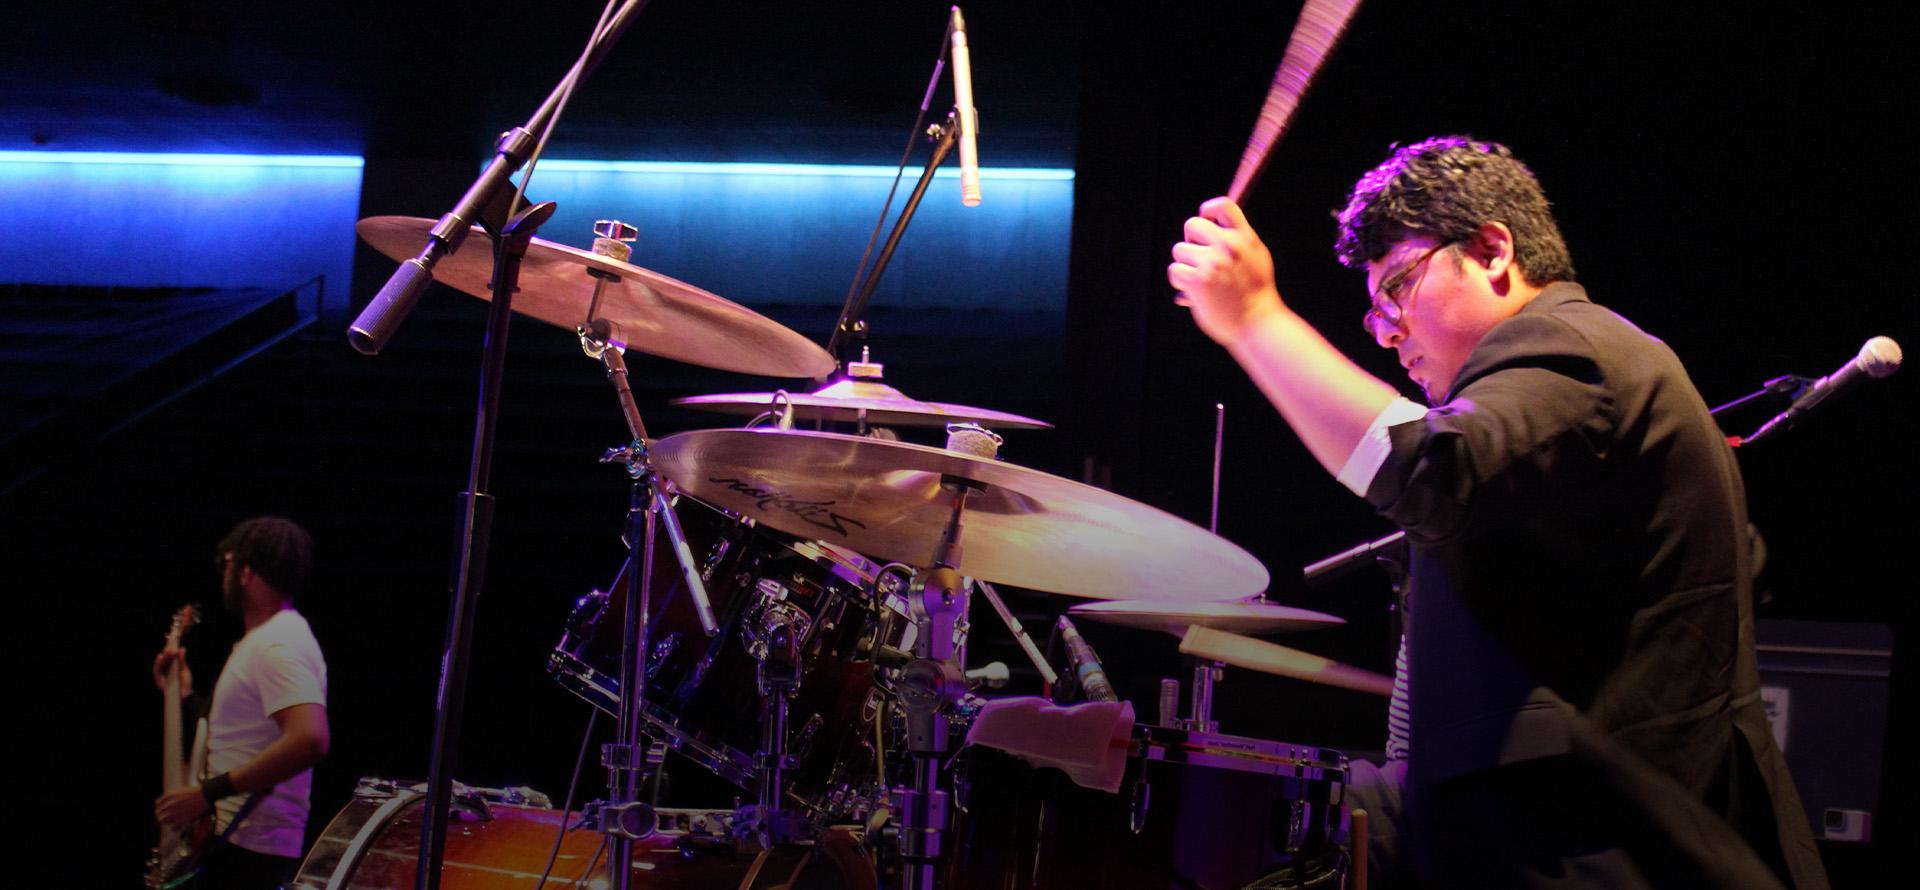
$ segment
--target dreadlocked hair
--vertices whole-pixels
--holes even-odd
[[[232,553],[236,564],[248,566],[276,590],[286,597],[295,597],[304,590],[311,572],[313,543],[310,535],[294,521],[278,516],[261,516],[245,520],[236,525],[218,545],[217,554]]]

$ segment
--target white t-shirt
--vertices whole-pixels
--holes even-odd
[[[298,612],[286,608],[245,634],[235,645],[218,680],[212,698],[207,766],[209,776],[233,770],[257,756],[282,734],[271,715],[293,705],[326,703],[326,665],[307,621]],[[312,774],[310,769],[276,786],[258,803],[231,836],[229,841],[254,852],[296,858],[302,853]],[[223,832],[248,795],[235,795],[218,802],[218,829]]]

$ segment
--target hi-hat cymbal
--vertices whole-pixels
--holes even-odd
[[[1052,428],[1050,423],[1009,413],[954,404],[922,401],[908,397],[897,389],[879,381],[846,378],[810,393],[789,393],[783,397],[793,406],[794,420],[860,423],[881,426],[940,426],[954,422],[974,422],[996,429]],[[776,393],[734,393],[686,397],[672,400],[670,404],[718,412],[748,415],[779,409]]]
[[[1152,507],[1103,490],[1035,470],[939,448],[839,434],[759,428],[695,430],[664,437],[651,448],[655,465],[683,492],[795,536],[840,545],[876,559],[928,567],[952,513],[953,495],[942,478],[963,480],[980,489],[966,501],[957,571],[988,581],[1077,596],[1198,602],[1244,598],[1264,591],[1269,573],[1249,553],[1213,533]]]
[[[522,263],[513,310],[570,331],[595,317],[613,322],[613,342],[625,348],[704,367],[779,377],[819,377],[831,372],[838,363],[823,348],[788,328],[745,307],[675,279],[610,257],[534,238]],[[432,271],[435,280],[484,299],[491,299],[493,257],[485,233],[476,226],[458,250],[442,258]],[[416,257],[436,220],[380,215],[360,220],[355,229],[376,250],[399,261]],[[592,305],[596,282],[607,281],[597,306]],[[610,281],[588,273],[590,269],[613,276]]]
[[[1164,631],[1181,637],[1189,626],[1200,626],[1241,634],[1264,634],[1308,630],[1344,624],[1344,618],[1256,599],[1193,603],[1121,600],[1075,605],[1068,610],[1072,616],[1133,628]]]
[[[1393,679],[1363,669],[1347,665],[1305,652],[1246,636],[1195,625],[1186,630],[1179,648],[1184,653],[1266,673],[1340,687],[1382,696],[1391,696]]]

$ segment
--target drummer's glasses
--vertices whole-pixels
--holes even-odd
[[[1370,296],[1371,306],[1363,318],[1363,326],[1369,335],[1380,338],[1383,330],[1398,327],[1404,319],[1403,301],[1418,285],[1424,274],[1424,266],[1439,251],[1457,242],[1448,241],[1438,244],[1426,251],[1417,259],[1387,278]]]

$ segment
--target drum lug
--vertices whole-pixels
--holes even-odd
[[[973,786],[969,774],[969,761],[964,758],[957,758],[951,773],[952,800],[956,810],[964,815],[970,815],[973,791]]]
[[[824,727],[825,719],[817,713],[810,716],[795,736],[789,747],[785,769],[794,769],[811,754],[813,745],[819,732]]]
[[[485,822],[492,821],[494,817],[485,799],[474,795],[457,793],[459,789],[455,789],[456,793],[453,797],[451,803],[454,819],[461,822]]]
[[[567,630],[575,637],[590,638],[594,633],[607,608],[609,601],[609,594],[596,589],[577,600],[567,620]]]
[[[1297,852],[1307,847],[1310,826],[1309,822],[1310,808],[1308,802],[1301,800],[1286,801],[1285,842],[1283,850],[1289,853]]]
[[[1139,836],[1146,827],[1150,806],[1151,786],[1143,774],[1134,784],[1129,807],[1129,826],[1132,833]]]
[[[405,791],[396,782],[387,779],[374,777],[362,777],[358,782],[353,792],[354,798],[373,800],[383,800],[391,798]]]
[[[587,804],[586,820],[607,835],[635,840],[644,840],[656,834],[659,828],[659,815],[652,806],[641,801],[618,805],[597,801]]]
[[[678,648],[682,639],[681,634],[677,632],[670,632],[663,635],[652,647],[652,651],[646,671],[647,678],[650,682],[656,678],[658,673]]]

